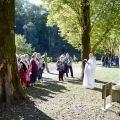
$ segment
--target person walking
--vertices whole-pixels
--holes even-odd
[[[94,87],[95,75],[96,65],[96,61],[92,52],[91,54],[90,52],[89,56],[89,60],[87,60],[89,61],[85,60],[86,65],[85,66],[84,72],[83,85],[86,89],[87,88],[93,89]]]
[[[47,52],[45,52],[44,55],[45,67],[48,73],[50,72],[48,66],[47,61],[48,63],[47,58]]]

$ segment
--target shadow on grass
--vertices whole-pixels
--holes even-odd
[[[72,81],[66,81],[69,83],[82,85],[84,83],[79,81],[79,80],[76,80]]]
[[[13,104],[10,108],[6,110],[2,110],[2,112],[0,109],[0,120],[24,120],[22,119],[27,120],[55,120],[53,119],[37,108],[33,101],[28,100],[26,101],[14,101],[17,102]]]
[[[118,116],[120,116],[120,108],[120,107],[113,104],[112,107],[113,107],[115,108],[113,109],[111,110],[107,110],[114,113]],[[117,111],[115,110],[114,109],[117,108],[119,109],[119,111],[115,112]]]
[[[102,89],[94,87],[93,91],[94,90],[95,91],[102,92]]]
[[[79,78],[75,78],[75,77],[72,79],[67,78],[66,81],[67,82],[69,83],[82,85],[83,84],[83,80],[82,82]]]
[[[110,82],[108,82],[97,80],[95,79],[95,82],[98,83],[106,84]],[[116,83],[112,83],[112,85],[116,85]]]
[[[36,87],[30,87],[29,89],[25,90],[29,96],[32,96],[34,98],[41,99],[39,100],[47,101],[47,97],[51,98],[55,98],[54,97],[55,94],[56,96],[57,92],[65,93],[64,92],[63,90],[68,91],[64,86],[59,84],[61,82],[53,81],[47,81],[45,82],[40,83],[36,85],[34,86]]]

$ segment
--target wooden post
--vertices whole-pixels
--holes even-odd
[[[112,83],[108,83],[104,85],[103,84],[102,91],[102,99],[104,99],[104,107],[100,108],[105,111],[110,108],[113,104],[112,103]],[[110,96],[110,103],[106,104],[106,97],[109,96]]]
[[[104,109],[106,109],[106,85],[104,85]]]
[[[112,104],[112,83],[110,83],[110,104]]]

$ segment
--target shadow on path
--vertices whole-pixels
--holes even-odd
[[[43,82],[39,83],[33,87],[31,87],[28,89],[26,91],[28,95],[33,97],[34,98],[40,99],[44,101],[47,101],[47,97],[52,98],[54,98],[54,95],[56,95],[58,91],[59,92],[64,93],[64,89],[66,91],[68,91],[64,86],[59,84],[61,82],[53,81],[41,81]]]
[[[49,74],[55,75],[59,75],[60,74],[52,73],[50,72]]]

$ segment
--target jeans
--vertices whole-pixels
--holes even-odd
[[[37,75],[38,75],[38,79],[41,79],[42,77],[42,69],[39,69]]]

